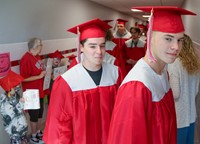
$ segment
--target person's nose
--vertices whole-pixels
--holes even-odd
[[[103,53],[102,52],[102,50],[100,46],[97,46],[96,52],[99,54]]]
[[[177,41],[173,43],[171,48],[175,50],[179,50],[180,48],[179,42]]]

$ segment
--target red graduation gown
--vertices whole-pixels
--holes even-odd
[[[125,54],[125,58],[126,56],[125,60],[128,61],[126,60],[131,59],[137,61],[141,58],[144,57],[144,56],[146,52],[145,46],[145,42],[144,42],[140,40],[139,39],[136,46],[134,46],[134,43],[132,46],[132,39],[130,39],[126,41],[124,46]],[[126,63],[126,71],[129,72],[133,66],[130,64]]]
[[[134,67],[129,73],[124,80],[118,91],[111,122],[110,127],[108,144],[176,144],[176,117],[175,112],[174,101],[171,88],[169,86],[167,73],[165,70],[162,75],[157,75],[141,58]]]
[[[124,51],[123,47],[125,43],[125,41],[126,41],[131,38],[131,34],[128,32],[122,37],[118,36],[117,32],[113,34],[113,41],[116,45],[114,49],[113,48],[113,52],[112,55],[116,57],[118,59],[120,68],[121,68],[123,75],[126,75],[127,73],[125,65],[126,64],[125,57],[125,49]]]
[[[96,86],[94,82],[87,72],[83,67],[82,64],[78,64],[56,79],[53,85],[53,89],[51,94],[51,98],[44,134],[43,140],[48,144],[106,144],[107,142],[109,126],[115,98],[116,92],[119,84],[121,80],[120,75],[116,66],[109,64],[103,62],[103,70],[100,85]]]

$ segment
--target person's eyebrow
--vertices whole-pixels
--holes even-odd
[[[167,35],[163,35],[165,36],[173,38],[175,38],[175,36],[169,34],[165,34]],[[178,38],[178,40],[180,40],[184,39],[184,35],[183,37]]]
[[[174,36],[169,34],[167,34],[163,36],[167,36],[173,38],[174,38]]]
[[[87,45],[97,45],[97,43],[90,43]],[[104,43],[106,42],[102,43],[100,44],[106,44]]]
[[[95,43],[90,43],[87,45],[98,45]]]

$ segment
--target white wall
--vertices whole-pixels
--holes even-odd
[[[197,14],[196,16],[192,16],[186,15],[188,16],[183,16],[183,19],[185,27],[185,33],[189,35],[195,43],[199,44],[200,46],[200,1],[198,0],[185,0],[183,7],[184,8],[189,10]]]

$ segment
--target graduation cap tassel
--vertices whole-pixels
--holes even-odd
[[[77,53],[78,63],[82,62],[81,61],[80,52],[81,54],[80,49],[80,34],[79,27],[77,27],[77,41],[78,39],[77,45],[78,43],[77,48]]]
[[[149,21],[149,28],[147,34],[147,53],[149,62],[156,62],[156,60],[152,54],[151,51],[151,44],[152,34],[153,20],[153,8],[151,11],[151,15]]]
[[[116,21],[114,26],[113,29],[115,32],[117,25],[117,21]]]

